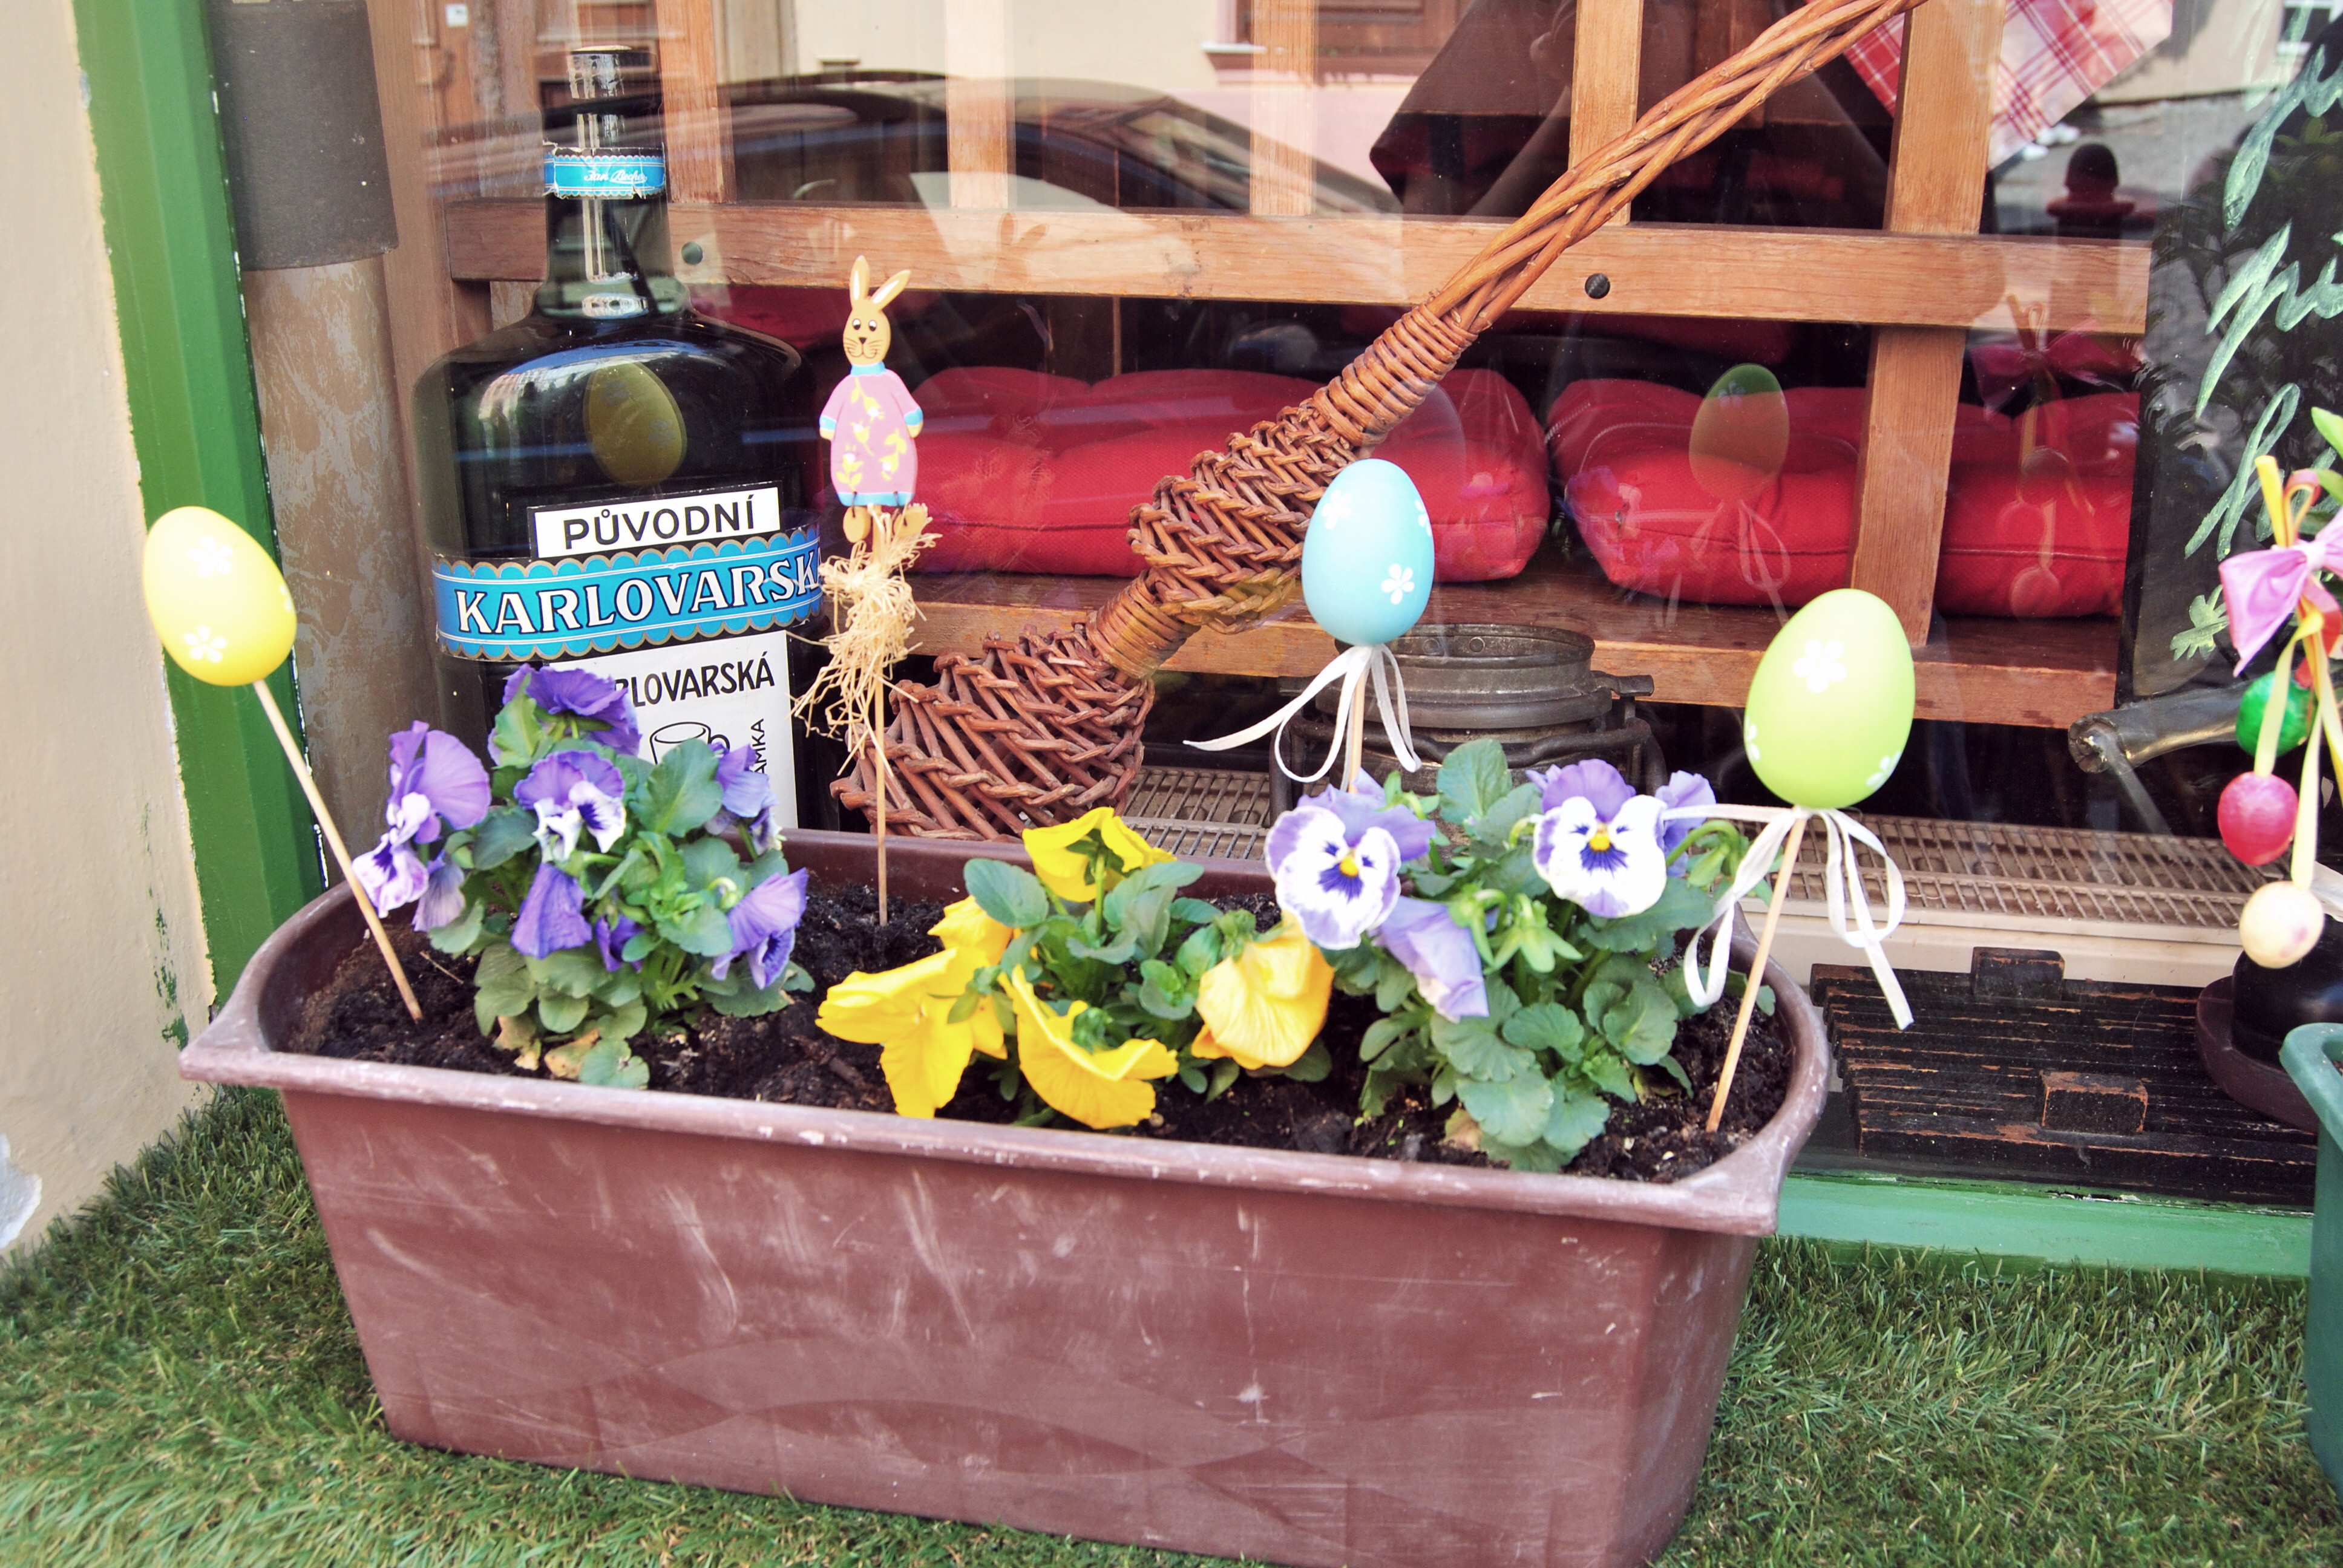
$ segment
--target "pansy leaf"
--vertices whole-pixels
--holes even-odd
[[[744,890],[749,886],[738,856],[729,844],[719,838],[704,837],[695,839],[682,846],[680,853],[692,886],[702,888],[711,887],[720,879],[729,879]]]
[[[518,807],[504,807],[490,810],[474,829],[470,850],[473,867],[480,870],[492,869],[534,844],[535,818],[532,812]]]
[[[1223,946],[1220,931],[1215,926],[1206,925],[1191,933],[1179,949],[1176,957],[1177,966],[1191,978],[1199,977],[1221,960]]]
[[[1532,1073],[1498,1081],[1464,1079],[1456,1083],[1456,1097],[1489,1137],[1505,1144],[1530,1144],[1542,1140],[1549,1122],[1553,1100],[1552,1088],[1542,1075]]]
[[[1584,940],[1594,948],[1614,952],[1631,953],[1650,950],[1675,932],[1706,924],[1715,912],[1712,901],[1680,878],[1669,878],[1657,902],[1639,914],[1616,918],[1589,920],[1584,928]]]
[[[548,1034],[566,1034],[574,1030],[583,1021],[591,1006],[590,998],[557,993],[548,994],[540,992],[537,1001],[538,1016]]]
[[[538,749],[545,739],[540,710],[534,701],[524,699],[503,705],[491,731],[490,755],[502,767],[524,766],[535,759]]]
[[[722,804],[722,787],[717,780],[719,758],[704,740],[689,739],[668,750],[644,780],[639,792],[639,809],[644,827],[675,837],[702,827]]]
[[[1534,814],[1539,806],[1541,792],[1537,785],[1523,783],[1507,791],[1485,810],[1472,817],[1464,824],[1467,833],[1478,839],[1502,844],[1514,825],[1525,817]]]
[[[1184,897],[1175,900],[1170,909],[1172,917],[1193,925],[1209,925],[1217,919],[1221,912],[1218,908],[1206,900]]]
[[[1433,1044],[1459,1072],[1478,1080],[1503,1081],[1527,1071],[1534,1073],[1535,1066],[1531,1053],[1506,1042],[1488,1018],[1474,1018],[1454,1020],[1435,1017],[1431,1027]]]
[[[1438,774],[1442,819],[1461,827],[1487,812],[1507,795],[1513,786],[1500,742],[1484,737],[1458,748],[1443,762]]]
[[[618,1007],[637,1000],[642,994],[641,978],[638,971],[622,964],[618,970],[605,971],[595,986],[593,993],[597,1000],[607,1007]]]
[[[966,863],[964,875],[967,890],[988,916],[1007,927],[1022,928],[1036,926],[1048,918],[1051,909],[1046,889],[1031,872],[1004,861],[973,858]]]
[[[1213,1066],[1205,1097],[1209,1101],[1217,1098],[1233,1085],[1240,1074],[1241,1069],[1235,1060],[1222,1059]]]
[[[481,934],[484,907],[477,899],[468,901],[463,910],[456,919],[431,930],[428,935],[432,945],[442,952],[458,955],[468,952]]]
[[[1564,1162],[1573,1158],[1607,1126],[1610,1104],[1600,1096],[1564,1092],[1555,1095],[1542,1141],[1556,1151]]]
[[[576,997],[589,996],[606,974],[597,951],[589,947],[558,950],[541,959],[525,960],[530,974],[541,990]]]
[[[1643,1066],[1657,1061],[1673,1046],[1678,1020],[1676,1010],[1665,990],[1653,977],[1640,975],[1625,994],[1608,1007],[1600,1017],[1602,1031],[1630,1061]]]
[[[705,957],[720,958],[733,950],[730,928],[722,910],[712,905],[704,905],[673,918],[659,920],[656,923],[659,933],[688,952]]]
[[[510,944],[499,942],[484,952],[476,972],[476,1015],[483,1034],[492,1033],[498,1017],[520,1015],[537,996],[537,984],[528,971],[526,960]]]
[[[1384,1017],[1376,1020],[1368,1025],[1362,1037],[1359,1048],[1360,1060],[1371,1062],[1380,1056],[1405,1032],[1405,1026],[1392,1018]]]
[[[1585,1030],[1576,1011],[1557,1002],[1540,1002],[1524,1007],[1505,1020],[1501,1032],[1507,1041],[1527,1049],[1553,1050],[1568,1061],[1576,1060]]]
[[[2324,408],[2313,407],[2310,417],[2314,428],[2329,447],[2343,454],[2343,417]]]
[[[772,1012],[789,1005],[785,976],[777,977],[773,984],[761,989],[754,988],[744,978],[737,989],[724,994],[707,992],[709,1005],[722,1015],[736,1017],[752,1017]],[[746,977],[744,965],[735,965],[732,974]]]
[[[1630,1102],[1636,1099],[1634,1079],[1626,1062],[1620,1057],[1607,1050],[1590,1054],[1581,1064],[1581,1070],[1600,1089],[1615,1099]]]
[[[642,1089],[648,1087],[649,1064],[629,1051],[622,1040],[607,1036],[581,1057],[578,1063],[578,1081],[582,1085]]]
[[[1159,960],[1150,959],[1140,964],[1141,979],[1136,990],[1136,1000],[1142,1010],[1154,1017],[1175,1022],[1193,1015],[1195,996],[1188,977],[1179,970]]]
[[[1317,1082],[1329,1076],[1332,1065],[1331,1054],[1322,1039],[1312,1040],[1301,1057],[1282,1070],[1282,1077],[1301,1082]]]
[[[1072,956],[1111,965],[1121,965],[1129,962],[1140,950],[1136,938],[1127,935],[1111,943],[1094,946],[1077,936],[1070,937],[1066,943],[1066,950]]]
[[[1208,1086],[1208,1080],[1202,1069],[1192,1062],[1181,1067],[1178,1071],[1178,1077],[1182,1085],[1194,1093],[1204,1094]]]

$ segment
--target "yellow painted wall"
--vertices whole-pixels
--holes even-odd
[[[146,631],[138,584],[143,523],[94,160],[68,5],[57,2],[11,8],[9,93],[0,95],[0,201],[16,240],[0,248],[0,297],[18,303],[0,387],[0,664],[5,672],[0,784],[0,1133],[9,1155],[0,1172],[0,1235],[19,1246],[95,1194],[106,1172],[163,1131],[195,1096],[176,1076],[175,1043],[208,1016],[209,990],[188,832],[179,785],[159,648]],[[21,1212],[36,1179],[38,1204]]]

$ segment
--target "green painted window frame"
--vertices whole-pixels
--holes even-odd
[[[243,525],[272,554],[277,553],[202,0],[75,0],[77,44],[95,146],[140,490],[147,521],[180,505],[207,505]],[[252,694],[198,683],[165,661],[216,999],[224,999],[263,940],[323,886],[322,859],[313,819]],[[297,714],[289,664],[271,678],[282,708]]]

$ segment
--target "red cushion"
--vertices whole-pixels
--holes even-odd
[[[1791,436],[1782,471],[1746,503],[1714,496],[1696,481],[1688,453],[1698,397],[1640,382],[1584,380],[1569,387],[1555,404],[1548,444],[1571,512],[1599,566],[1617,586],[1698,603],[1797,605],[1847,581],[1854,538],[1856,464],[1865,399],[1863,388],[1799,388],[1785,395]],[[1958,409],[1936,603],[1946,613],[2022,618],[2117,613],[2128,533],[2137,396],[2120,392],[2065,400],[2014,420],[1965,404]]]
[[[1129,515],[1166,475],[1186,473],[1196,456],[1314,393],[1316,383],[1261,373],[1207,369],[1131,373],[1096,385],[1020,370],[970,368],[941,371],[914,392],[927,417],[920,441],[921,492],[939,542],[920,558],[921,570],[995,570],[1135,576],[1141,566],[1128,544]],[[1433,520],[1436,574],[1443,580],[1478,580],[1517,574],[1541,540],[1550,508],[1542,439],[1525,402],[1504,378],[1484,370],[1453,372],[1390,437],[1380,451],[1414,478]]]

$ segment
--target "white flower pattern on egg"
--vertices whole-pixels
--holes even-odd
[[[1757,742],[1757,726],[1753,722],[1745,722],[1745,748],[1749,758],[1753,762],[1762,759]]]
[[[1386,578],[1379,586],[1379,591],[1388,594],[1393,604],[1399,605],[1414,589],[1414,574],[1412,568],[1394,563],[1388,569]]]
[[[216,664],[222,662],[227,645],[226,637],[213,631],[207,625],[199,625],[182,636],[192,659],[207,661]]]
[[[1876,769],[1865,779],[1866,789],[1875,790],[1886,780],[1900,761],[1901,751],[1882,757]]]
[[[196,546],[186,552],[199,578],[208,578],[216,575],[226,575],[232,571],[234,564],[234,553],[213,535],[204,535]]]
[[[1322,520],[1330,527],[1336,527],[1349,519],[1353,508],[1353,498],[1348,492],[1337,492],[1325,497],[1314,510],[1313,520]]]
[[[1822,695],[1830,686],[1846,679],[1848,672],[1843,661],[1844,645],[1838,640],[1807,639],[1804,654],[1792,667],[1793,675],[1805,680],[1810,694]]]

